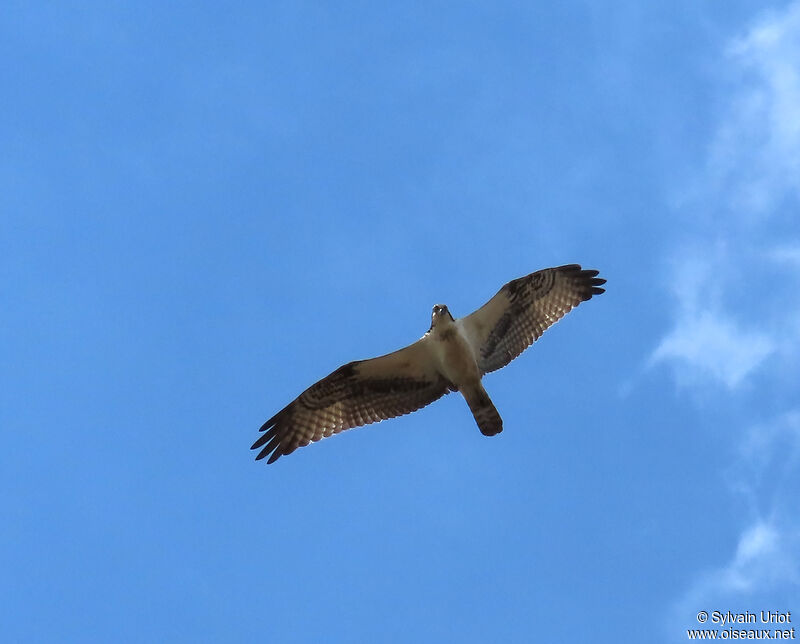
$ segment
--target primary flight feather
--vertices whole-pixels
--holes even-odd
[[[484,306],[464,318],[454,319],[445,305],[433,306],[431,327],[418,341],[400,350],[376,358],[348,363],[310,387],[260,427],[262,434],[250,449],[260,449],[257,460],[267,457],[270,464],[298,448],[345,430],[416,411],[452,391],[462,392],[482,434],[492,436],[502,431],[502,420],[481,382],[483,375],[501,368],[518,356],[548,328],[580,303],[604,292],[605,279],[597,278],[598,270],[583,270],[577,263],[538,271],[505,284]]]

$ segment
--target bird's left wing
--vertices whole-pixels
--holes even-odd
[[[449,384],[437,371],[429,353],[426,337],[398,351],[376,358],[348,363],[310,387],[260,428],[263,433],[250,449],[262,448],[256,458],[261,459],[269,455],[268,463],[272,463],[281,456],[289,454],[298,448],[345,430],[413,412],[433,402],[448,392]]]
[[[572,264],[538,271],[512,281],[503,286],[498,293],[483,306],[460,321],[478,359],[478,365],[482,373],[487,373],[505,366],[541,336],[544,331],[583,301],[604,292],[601,286],[607,280],[597,277],[598,270],[583,270],[580,265]]]

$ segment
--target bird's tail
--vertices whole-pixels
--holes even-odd
[[[481,383],[479,381],[476,387],[463,387],[461,390],[466,400],[480,430],[485,436],[494,436],[502,431],[502,419]]]

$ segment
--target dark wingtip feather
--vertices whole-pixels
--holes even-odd
[[[260,427],[259,432],[263,432],[271,427],[276,424],[278,418],[280,414],[280,412],[268,420]]]
[[[570,264],[556,267],[555,269],[563,273],[572,273],[571,277],[577,277],[585,279],[593,284],[600,284],[605,283],[605,279],[596,277],[599,275],[599,270],[595,269],[583,269],[580,264]]]
[[[260,448],[263,445],[269,440],[269,437],[265,434],[263,434],[254,442],[250,449],[252,450]]]
[[[605,292],[605,288],[602,288],[601,285],[605,284],[607,280],[603,278],[594,277],[590,280],[591,294],[596,296]],[[598,271],[593,271],[594,275],[598,275]]]
[[[254,460],[258,461],[264,458],[277,447],[279,447],[280,440],[278,434],[278,422],[284,409],[263,424],[258,431],[263,432],[253,444],[250,449],[252,450],[262,448]],[[276,457],[267,462],[274,462]]]
[[[260,451],[255,460],[257,461],[262,459],[271,454],[267,464],[272,463],[280,457],[282,453],[279,439],[276,437]]]
[[[606,291],[600,286],[606,283],[606,279],[597,277],[599,274],[599,270],[593,269],[583,269],[579,264],[572,264],[559,267],[559,270],[569,273],[571,278],[581,280],[581,287],[587,289],[580,294],[582,302],[590,299],[595,295],[600,295]]]
[[[600,286],[606,283],[606,279],[600,278],[595,278],[591,280],[591,290],[592,294],[597,295],[601,294],[605,292],[605,289]]]
[[[260,436],[258,438],[251,447],[251,449],[256,449],[260,447],[266,443],[271,440],[277,435],[278,431],[277,426],[272,426],[271,428]],[[262,427],[260,431],[264,432],[267,427]]]

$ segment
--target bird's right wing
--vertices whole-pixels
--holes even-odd
[[[487,373],[505,366],[541,336],[544,331],[583,301],[604,292],[601,286],[607,280],[597,277],[598,270],[583,270],[580,265],[572,264],[538,271],[512,281],[503,286],[498,293],[479,309],[460,320],[478,359],[478,365],[482,373]]]
[[[310,387],[261,427],[262,434],[250,449],[261,449],[256,460],[269,456],[268,463],[272,463],[281,456],[289,454],[298,448],[348,429],[413,412],[433,402],[448,392],[449,384],[437,371],[428,350],[427,335],[418,341],[398,351],[376,358],[348,363]]]

